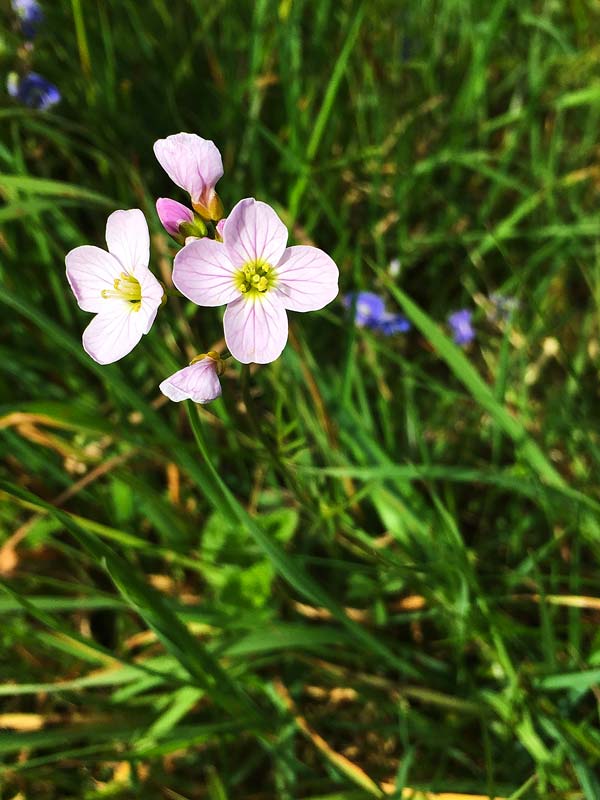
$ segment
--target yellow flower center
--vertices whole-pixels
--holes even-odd
[[[107,289],[102,290],[101,294],[103,298],[119,298],[132,305],[132,310],[139,311],[141,304],[141,287],[139,281],[133,276],[127,273],[123,272],[120,278],[115,278],[113,283],[114,289],[111,290]]]
[[[253,261],[247,263],[239,270],[234,274],[234,281],[236,286],[242,294],[259,296],[265,293],[275,285],[275,278],[271,265],[262,261]]]

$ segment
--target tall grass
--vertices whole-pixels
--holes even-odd
[[[598,684],[600,684],[598,311],[600,303],[597,36],[600,11],[594,3],[440,0],[411,3],[310,0],[204,1],[54,0],[34,49],[33,67],[60,87],[64,101],[47,114],[6,102],[0,113],[0,567],[0,798],[298,798],[313,800],[353,798],[599,800]],[[99,368],[80,348],[86,315],[79,312],[64,279],[64,253],[82,243],[102,244],[105,219],[114,208],[141,207],[152,228],[152,269],[168,284],[174,249],[153,211],[154,197],[179,196],[151,154],[153,140],[184,129],[216,140],[227,170],[218,188],[227,208],[250,194],[274,205],[299,243],[317,243],[340,265],[342,294],[361,289],[379,292],[412,322],[412,332],[388,338],[353,325],[341,302],[292,320],[290,341],[280,361],[227,375],[222,399],[206,407],[169,405],[156,387],[197,352],[222,345],[219,313],[172,298],[136,351],[119,364]],[[445,322],[450,311],[472,308],[478,337],[466,350],[454,345]],[[11,70],[21,41],[6,8],[1,66]],[[506,318],[491,318],[493,292],[518,299],[518,310]],[[388,272],[393,258],[400,259],[400,275]]]

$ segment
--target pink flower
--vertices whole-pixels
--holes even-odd
[[[216,237],[218,241],[223,241],[223,231],[226,220],[226,218],[222,218],[216,225],[215,227],[216,233]]]
[[[287,341],[288,325],[286,310],[309,311],[321,309],[335,298],[338,292],[338,270],[332,259],[320,249],[308,246],[286,247],[288,235],[287,229],[273,209],[265,203],[247,197],[236,205],[223,226],[223,242],[207,239],[192,242],[180,251],[174,260],[173,282],[183,294],[198,305],[213,306],[228,304],[224,317],[224,329],[227,346],[234,357],[242,363],[269,363],[280,355]]]
[[[176,201],[168,198],[159,198],[156,202],[156,207],[157,213],[163,226],[168,233],[175,237],[179,235],[179,228],[182,223],[193,223],[194,219],[194,215],[191,209]]]
[[[221,389],[219,377],[224,371],[224,363],[216,351],[210,351],[195,358],[190,365],[178,371],[163,381],[159,386],[160,391],[175,403],[190,398],[193,402],[202,404],[210,402],[221,395]]]
[[[148,269],[150,244],[148,227],[141,209],[117,210],[108,217],[106,228],[107,251],[89,244],[70,250],[65,259],[67,279],[81,309],[97,314],[83,333],[83,348],[99,364],[113,363],[127,355],[150,329],[163,298],[163,287]]]
[[[154,152],[158,161],[174,183],[189,193],[195,210],[206,219],[218,220],[222,215],[222,205],[215,191],[215,186],[224,173],[220,152],[212,141],[204,139],[197,135],[181,132],[156,141],[154,145]]]

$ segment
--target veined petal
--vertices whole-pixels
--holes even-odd
[[[106,228],[106,240],[109,252],[118,259],[124,269],[131,274],[148,268],[150,253],[150,240],[148,226],[141,209],[117,210],[108,217]]]
[[[233,356],[242,363],[269,363],[278,358],[286,345],[288,333],[288,323],[285,309],[275,292],[270,292],[262,296],[242,297],[228,305],[224,317],[224,333],[227,346]]]
[[[90,312],[98,312],[106,310],[107,300],[102,297],[102,290],[112,290],[115,279],[120,277],[123,267],[114,256],[95,246],[89,245],[84,245],[71,250],[65,257],[67,279],[81,309]]]
[[[194,218],[193,212],[183,204],[169,198],[159,198],[156,202],[156,210],[162,224],[166,231],[173,236],[177,236],[179,232],[179,227],[182,222],[193,222]]]
[[[98,363],[103,365],[115,362],[127,355],[140,341],[147,323],[147,318],[141,310],[135,311],[122,302],[110,303],[110,308],[96,315],[85,330],[82,338],[84,350]]]
[[[227,218],[223,228],[223,241],[232,262],[238,268],[249,262],[262,261],[274,266],[278,264],[283,255],[287,243],[288,235],[287,229],[275,211],[268,205],[253,198],[247,198],[238,202]]]
[[[207,357],[178,371],[163,381],[159,386],[160,391],[174,402],[190,399],[194,402],[203,404],[212,401],[221,395],[221,386],[217,373],[216,364],[213,359]]]
[[[313,246],[293,246],[286,249],[275,271],[278,292],[286,309],[297,311],[313,311],[323,308],[337,296],[339,271],[332,259],[323,251]]]
[[[223,174],[223,168],[221,154],[212,140],[206,140],[197,135],[181,132],[156,141],[154,145],[154,152],[158,161],[174,183],[189,193],[193,202],[200,201],[205,191],[209,194]]]
[[[189,299],[200,306],[217,306],[230,302],[241,294],[234,284],[234,268],[228,256],[224,244],[205,238],[188,243],[175,257],[172,277],[174,285]]]
[[[143,326],[142,331],[143,335],[148,333],[153,323],[164,296],[164,289],[162,285],[150,271],[146,270],[137,276],[140,283],[141,295],[141,305],[138,311],[133,313],[141,317],[140,322]]]

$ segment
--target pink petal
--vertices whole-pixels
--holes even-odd
[[[163,381],[159,386],[160,391],[174,402],[190,399],[194,402],[203,404],[212,401],[221,395],[221,386],[217,374],[215,361],[208,357],[178,371]]]
[[[337,296],[339,271],[332,259],[323,251],[313,246],[293,246],[286,249],[275,271],[278,292],[286,309],[296,311],[313,311],[323,308]]]
[[[144,215],[140,209],[114,211],[108,218],[106,228],[106,239],[109,252],[118,259],[126,272],[134,273],[148,268],[150,253],[150,244],[149,231]]]
[[[227,306],[224,317],[224,329],[226,344],[234,358],[243,363],[268,363],[274,361],[280,355],[286,344],[288,332],[288,322],[285,310],[274,291],[259,297],[241,297]]]
[[[230,302],[241,294],[234,284],[234,268],[230,261],[224,244],[205,238],[188,243],[175,257],[172,277],[174,285],[188,298],[198,305],[205,306],[217,306]]]
[[[227,218],[223,230],[223,239],[231,260],[236,267],[240,267],[249,262],[256,261],[264,261],[276,267],[282,257],[287,243],[288,234],[287,229],[274,210],[268,205],[253,198],[247,198],[238,202]]]
[[[96,315],[85,330],[82,338],[84,350],[99,364],[108,364],[119,360],[129,353],[138,343],[143,335],[147,320],[141,309],[137,312],[128,307],[125,302],[110,303],[110,308]]]
[[[104,289],[113,290],[115,278],[119,278],[123,270],[122,265],[114,256],[97,247],[89,245],[84,245],[71,250],[65,258],[67,279],[80,307],[85,311],[92,312],[98,312],[106,309],[107,300],[101,294]]]
[[[214,187],[223,174],[223,167],[220,152],[212,141],[206,140],[195,134],[179,133],[157,141],[154,145],[154,152],[158,161],[174,183],[189,193],[194,203],[200,202],[204,195],[207,201]]]
[[[162,224],[169,234],[173,236],[177,236],[179,232],[179,227],[182,222],[193,222],[194,218],[193,212],[184,205],[174,200],[167,198],[159,198],[156,202],[156,210]]]
[[[226,218],[222,218],[221,220],[217,222],[216,226],[216,232],[221,241],[223,240],[223,233],[224,227],[226,220]]]
[[[164,289],[162,285],[150,271],[146,271],[138,274],[137,277],[140,283],[141,293],[141,305],[138,311],[134,312],[140,318],[139,322],[142,327],[142,333],[147,334],[152,326],[158,310],[163,300],[164,293]]]

